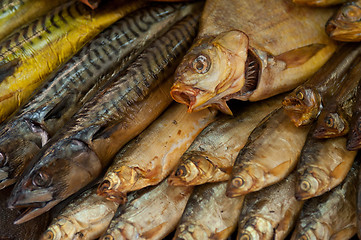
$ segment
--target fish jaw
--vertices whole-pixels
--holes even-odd
[[[188,112],[201,110],[208,107],[214,107],[227,114],[232,114],[226,103],[229,96],[241,90],[245,83],[246,59],[247,61],[249,39],[247,35],[240,31],[234,30],[219,34],[217,37],[209,37],[198,40],[183,59],[181,63],[178,67],[175,73],[175,82],[171,89],[171,96],[176,101],[188,105]]]
[[[355,151],[361,148],[361,113],[358,113],[353,115],[353,121],[351,122],[350,131],[349,131],[347,140],[346,145],[347,150],[351,151]]]
[[[349,130],[349,125],[347,120],[341,115],[336,112],[337,113],[332,113],[324,114],[322,111],[317,121],[317,125],[313,133],[313,137],[318,138],[332,138],[342,136],[347,134]]]
[[[274,230],[271,223],[267,220],[263,218],[259,217],[252,217],[249,219],[247,219],[245,223],[241,222],[240,224],[241,224],[238,230],[238,234],[237,239],[242,240],[257,240],[268,239],[272,239],[273,237]]]
[[[314,197],[318,196],[324,192],[328,187],[329,178],[325,172],[318,168],[313,167],[303,172],[298,172],[297,175],[298,175],[296,183],[296,187],[295,196],[297,200],[305,200]]]
[[[285,97],[282,103],[284,110],[291,120],[297,127],[309,124],[310,123],[317,118],[322,108],[321,97],[319,93],[311,88],[308,88],[301,86],[296,88],[292,93]]]

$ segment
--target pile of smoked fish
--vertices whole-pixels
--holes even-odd
[[[110,0],[0,0],[0,240],[127,239],[235,239],[244,240],[287,239],[300,240],[347,239],[361,237],[361,154],[356,153],[361,147],[361,23],[361,0],[223,0],[190,1]]]

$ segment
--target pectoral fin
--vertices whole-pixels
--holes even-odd
[[[9,76],[10,76],[14,73],[16,68],[18,67],[20,61],[19,59],[15,59],[11,61],[3,64],[0,64],[0,84]]]
[[[312,44],[288,51],[274,57],[277,61],[278,60],[285,62],[287,68],[291,68],[299,66],[305,63],[315,55],[323,48],[327,45],[323,44],[319,44],[315,43],[317,44]]]
[[[269,175],[270,174],[277,177],[285,175],[285,173],[288,173],[293,170],[289,167],[291,167],[291,161],[289,160],[290,161],[286,161],[277,166],[269,171]]]
[[[330,239],[331,240],[338,240],[349,239],[356,234],[357,230],[358,229],[354,226],[350,226],[350,227],[344,229],[339,232],[332,235]]]

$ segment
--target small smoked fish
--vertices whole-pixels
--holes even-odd
[[[355,1],[350,1],[343,4],[339,9],[329,20],[326,24],[326,33],[333,39],[338,41],[351,42],[357,42],[361,41],[361,0],[353,0]]]
[[[278,240],[285,239],[288,234],[292,229],[302,208],[304,201],[297,201],[294,195],[295,191],[296,175],[294,171],[286,178],[280,182],[259,191],[251,193],[245,196],[244,204],[242,210],[239,220],[238,229],[238,235],[237,239],[241,239],[256,240],[260,239],[265,240]]]
[[[157,4],[159,5],[141,9],[125,17],[102,32],[61,68],[30,100],[19,112],[3,125],[0,131],[0,189],[13,183],[22,172],[25,166],[48,140],[53,136],[88,99],[95,94],[98,89],[112,77],[115,73],[123,71],[148,44],[154,38],[158,37],[177,21],[194,10],[197,4]],[[1,165],[5,158],[7,163]]]
[[[41,16],[47,13],[52,9],[70,0],[54,0],[50,1],[46,0],[39,0],[35,1],[31,0],[0,0],[0,41],[11,33],[16,29],[27,23],[28,23]]]
[[[221,182],[219,183],[209,183],[195,187],[183,213],[182,217],[179,223],[173,239],[176,240],[187,240],[210,239],[214,240],[223,239],[227,239],[236,228],[238,219],[242,208],[244,198],[243,196],[236,198],[228,198],[225,194],[227,183],[225,182]]]
[[[320,195],[335,187],[343,181],[350,169],[357,153],[356,151],[348,151],[346,148],[346,137],[341,137],[326,139],[317,139],[313,137],[313,130],[311,129],[301,153],[300,159],[297,168],[297,172],[298,178],[296,186],[296,198],[299,200],[303,200]]]
[[[329,39],[324,30],[324,25],[333,13],[333,9],[308,8],[297,5],[288,0],[229,0],[225,1],[213,0],[207,0],[200,23],[200,28],[197,40],[182,61],[176,71],[176,81],[172,88],[171,93],[173,99],[189,106],[189,111],[196,111],[208,107],[214,107],[225,113],[231,114],[231,111],[225,102],[230,99],[257,101],[291,90],[303,82],[321,67],[336,49],[335,43]]]
[[[155,185],[165,179],[178,163],[180,158],[200,132],[210,123],[214,121],[217,111],[208,109],[192,114],[187,114],[187,107],[177,103],[172,106],[135,139],[130,143],[114,158],[113,163],[108,170],[98,188],[98,194],[110,200],[122,203],[126,202],[126,196],[128,192],[134,191],[150,185]]]
[[[357,180],[357,176],[359,167],[359,163],[353,165],[344,182],[337,187],[329,192],[317,198],[313,198],[306,202],[301,212],[296,228],[293,233],[291,240],[323,240],[327,239],[334,240],[340,240],[349,239],[357,232],[356,221],[356,202]]]
[[[293,2],[297,4],[309,6],[316,7],[323,7],[335,5],[343,3],[344,3],[348,0],[292,0]]]
[[[50,225],[40,238],[40,240],[60,240],[91,239],[96,239],[101,236],[105,232],[117,209],[119,204],[105,199],[96,194],[96,188],[93,187],[83,193],[63,209],[52,221]]]
[[[95,11],[92,11],[81,3],[75,2],[71,2],[53,10],[53,11],[16,31],[11,35],[4,39],[0,44],[0,122],[24,103],[37,88],[45,81],[49,74],[65,62],[73,55],[82,48],[85,43],[111,24],[142,5],[143,1],[137,0],[126,3],[113,0],[104,5]]]
[[[230,177],[231,170],[237,155],[242,147],[246,144],[248,138],[251,132],[264,117],[275,109],[280,107],[282,97],[275,97],[268,100],[262,101],[258,103],[252,103],[242,109],[235,117],[225,116],[221,119],[211,124],[201,132],[182,156],[178,165],[168,179],[169,183],[176,186],[189,185],[199,185],[208,182],[216,182],[227,181]]]
[[[133,199],[128,201],[124,206],[120,206],[109,227],[105,234],[99,240],[108,240],[149,239],[162,239],[175,229],[181,217],[193,189],[193,187],[177,187],[169,185],[165,179],[159,185],[144,189],[141,190],[135,193],[136,197],[132,197]]]
[[[352,110],[355,100],[356,96],[356,90],[361,78],[361,57],[358,57],[353,65],[345,76],[347,78],[336,93],[325,101],[324,106],[317,120],[317,124],[313,132],[313,137],[320,138],[331,138],[336,137],[343,136],[347,134],[349,130],[349,123],[351,120],[352,114]]]
[[[80,109],[72,118],[41,150],[27,167],[22,176],[15,186],[9,201],[9,207],[30,207],[15,223],[23,223],[48,210],[64,199],[79,190],[97,177],[123,145],[136,136],[150,124],[170,103],[169,89],[172,79],[167,79],[173,73],[177,63],[190,45],[195,35],[197,24],[197,15],[192,15],[185,18],[176,24],[166,33],[161,37],[157,39],[129,66],[127,70],[108,84]]]
[[[233,167],[230,181],[228,183],[227,196],[231,197],[235,197],[259,190],[280,181],[292,172],[296,166],[302,147],[304,144],[309,128],[308,126],[296,127],[291,123],[281,107],[271,113],[253,130],[248,139],[246,144],[239,153],[236,159]]]
[[[346,44],[340,48],[324,66],[311,77],[305,83],[298,87],[284,99],[283,104],[285,110],[293,123],[297,126],[305,125],[310,123],[316,119],[323,107],[323,101],[328,98],[333,96],[343,84],[346,79],[344,76],[352,64],[352,63],[361,52],[361,45],[357,44]]]

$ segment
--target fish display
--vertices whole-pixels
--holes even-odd
[[[347,138],[346,146],[347,150],[351,151],[355,151],[361,148],[361,81],[357,87],[356,98],[352,111],[352,116],[350,124],[350,129]]]
[[[317,240],[332,239],[350,239],[356,232],[356,199],[358,166],[354,165],[344,182],[334,189],[327,193],[319,197],[311,199],[305,203],[295,229],[290,240],[309,240],[313,239]]]
[[[195,35],[198,19],[197,15],[190,15],[173,26],[164,35],[157,39],[144,51],[138,57],[129,67],[126,71],[100,91],[77,112],[72,118],[48,143],[34,158],[24,172],[21,178],[16,184],[8,202],[10,207],[30,207],[16,220],[18,224],[29,220],[48,210],[95,179],[124,144],[136,136],[152,122],[170,104],[169,88],[172,81],[171,76],[177,63],[190,45]]]
[[[237,156],[232,170],[231,177],[228,183],[226,194],[230,197],[235,197],[253,192],[278,182],[290,174],[297,164],[300,153],[305,142],[307,134],[309,130],[309,126],[295,127],[282,108],[278,108],[263,119],[259,124],[251,133],[246,144],[241,150]]]
[[[357,42],[361,41],[361,22],[360,24],[361,16],[361,0],[352,0],[354,1],[349,1],[343,4],[328,21],[326,24],[326,33],[333,39],[338,41],[351,42]]]
[[[218,239],[227,239],[236,228],[238,219],[242,208],[244,198],[243,196],[236,198],[228,198],[225,194],[227,183],[225,182],[221,182],[219,183],[210,183],[195,187],[189,200],[188,201],[173,238],[174,240],[209,239],[217,240]]]
[[[283,102],[284,109],[289,116],[292,122],[297,126],[307,125],[315,120],[318,116],[323,107],[323,103],[325,99],[332,98],[338,90],[344,83],[347,78],[345,76],[352,63],[359,55],[361,51],[361,45],[357,44],[346,44],[338,50],[326,64],[303,84],[298,87],[287,96],[285,98]]]
[[[237,239],[241,239],[256,240],[260,239],[265,240],[271,240],[273,239],[278,240],[285,239],[295,224],[301,210],[304,202],[296,200],[295,195],[296,173],[294,172],[280,182],[261,190],[257,192],[251,193],[245,196],[244,205],[239,219]]]
[[[359,56],[353,65],[348,72],[345,77],[347,78],[340,88],[338,92],[324,103],[324,107],[321,112],[317,120],[317,124],[313,132],[313,137],[320,138],[329,138],[343,136],[347,134],[349,130],[349,122],[351,121],[353,105],[354,105],[357,86],[361,78],[361,59]]]
[[[175,187],[168,184],[166,180],[164,180],[159,185],[149,188],[143,189],[135,193],[136,195],[124,205],[120,207],[110,224],[105,234],[99,240],[144,239],[162,239],[175,229],[183,211],[192,192],[193,187]]]
[[[250,0],[242,1],[234,0],[222,1],[208,0],[203,11],[199,32],[197,39],[182,61],[176,71],[176,82],[172,87],[171,94],[174,100],[187,105],[190,111],[196,111],[208,107],[214,107],[227,114],[232,114],[226,102],[230,99],[256,101],[268,98],[277,94],[291,90],[303,82],[321,67],[329,58],[336,49],[335,43],[329,39],[324,30],[324,25],[333,13],[333,9],[327,9],[300,7],[287,0],[258,1]]]
[[[207,109],[193,114],[187,114],[186,106],[179,104],[174,104],[170,107],[164,113],[136,138],[130,143],[116,156],[98,188],[98,194],[105,197],[110,200],[122,203],[126,202],[126,196],[128,192],[137,190],[148,186],[157,184],[166,178],[179,161],[180,158],[187,149],[198,134],[210,123],[214,121],[217,111]]]
[[[156,6],[143,8],[127,16],[110,26],[85,46],[70,60],[40,89],[18,113],[1,126],[0,133],[0,156],[6,159],[6,164],[0,166],[0,189],[13,183],[22,172],[25,166],[57,131],[69,120],[71,116],[107,82],[119,72],[123,71],[141,52],[153,40],[161,35],[174,23],[193,11],[199,4],[160,4]]]
[[[323,7],[335,5],[343,3],[344,3],[348,0],[292,0],[294,3],[308,6],[317,7]]]
[[[212,123],[201,132],[182,156],[178,165],[168,178],[169,183],[176,186],[189,185],[199,185],[208,182],[216,182],[227,181],[230,177],[231,170],[237,155],[242,147],[246,144],[249,134],[264,117],[275,109],[280,107],[282,96],[278,96],[258,103],[245,106],[236,114],[232,117],[224,115],[222,118]]]

